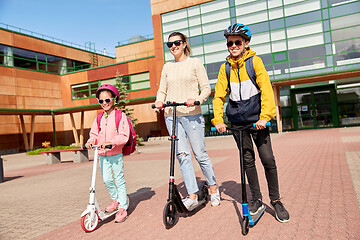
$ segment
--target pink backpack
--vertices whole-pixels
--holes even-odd
[[[130,127],[130,134],[128,142],[124,145],[123,150],[123,155],[129,155],[134,152],[136,147],[136,143],[137,137],[132,123],[128,116],[127,118],[126,116],[129,125]],[[118,132],[118,127],[121,120],[122,115],[122,111],[118,110],[115,110],[115,121],[117,130]],[[100,133],[100,122],[104,112],[102,112],[98,114],[96,119],[99,131]]]

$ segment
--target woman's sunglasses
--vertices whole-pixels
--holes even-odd
[[[109,98],[105,99],[104,100],[102,99],[98,99],[99,104],[103,104],[105,101],[105,103],[109,103],[115,98]]]
[[[228,48],[233,46],[234,42],[236,46],[240,46],[244,43],[242,41],[238,40],[234,41],[236,42],[230,41],[229,40],[226,44]]]
[[[180,44],[184,41],[180,40],[177,40],[173,42],[168,42],[166,43],[169,49],[170,48],[174,45],[172,44],[175,44],[175,46],[180,46]]]

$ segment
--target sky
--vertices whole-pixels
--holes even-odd
[[[102,51],[105,48],[107,52],[115,55],[115,48],[119,42],[126,41],[131,37],[137,35],[145,36],[153,33],[151,13],[150,0],[0,0],[0,27],[6,28],[5,24],[69,42],[85,46],[85,43],[90,42],[94,43],[95,49]]]

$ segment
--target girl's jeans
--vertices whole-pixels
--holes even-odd
[[[179,139],[176,143],[176,155],[179,162],[184,181],[188,194],[196,193],[199,189],[197,184],[192,162],[192,158],[187,138],[188,138],[193,152],[196,159],[199,164],[204,175],[207,181],[208,185],[215,185],[216,181],[212,164],[209,158],[205,149],[204,127],[205,125],[204,118],[202,114],[190,116],[183,116],[177,117],[176,134],[177,138]],[[165,117],[166,126],[170,135],[172,134],[173,117]]]
[[[247,177],[251,191],[253,199],[262,199],[262,195],[260,189],[259,183],[258,176],[255,163],[255,152],[254,154],[252,139],[253,139],[258,151],[260,158],[265,170],[266,179],[268,184],[269,196],[271,200],[277,200],[280,198],[279,191],[278,179],[277,170],[276,164],[271,145],[269,130],[268,128],[260,130],[256,130],[256,128],[252,127],[243,132],[243,143],[244,163],[244,167]],[[234,132],[236,137],[234,137],[238,147],[240,149],[238,133]],[[232,127],[239,128],[243,127],[243,125],[232,124]]]
[[[125,182],[124,173],[123,154],[121,153],[116,155],[106,156],[99,155],[100,164],[103,181],[112,199],[117,201],[119,204],[119,208],[128,209],[127,195]]]

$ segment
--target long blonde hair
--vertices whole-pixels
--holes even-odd
[[[168,38],[169,39],[174,36],[179,36],[184,43],[186,43],[186,46],[184,50],[184,54],[187,56],[190,56],[191,50],[191,48],[188,41],[188,37],[186,35],[179,32],[174,32],[170,34]]]

